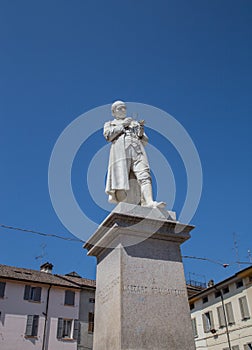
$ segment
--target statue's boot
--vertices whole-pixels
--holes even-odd
[[[167,205],[166,204],[165,202],[161,202],[153,201],[152,187],[151,183],[148,183],[141,186],[141,191],[144,202],[143,206],[145,207],[154,208],[163,208]]]

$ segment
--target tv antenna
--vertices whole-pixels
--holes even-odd
[[[46,256],[45,249],[47,246],[47,245],[43,243],[43,244],[40,245],[42,253],[41,254],[41,255],[35,257],[36,260],[40,260],[40,264],[41,266],[44,257]]]
[[[235,232],[233,234],[233,239],[235,252],[236,258],[236,262],[238,265],[239,269],[241,269],[241,266],[239,262],[240,262],[239,253],[239,249],[238,247],[237,236]]]

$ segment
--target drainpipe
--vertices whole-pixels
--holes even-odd
[[[46,350],[45,345],[46,347],[46,336],[47,330],[48,318],[48,314],[49,302],[50,292],[52,285],[50,285],[47,291],[46,308],[45,313],[43,313],[45,317],[44,329],[42,345],[42,350]]]
[[[221,289],[220,290],[215,287],[214,287],[216,291],[219,291],[220,292],[222,307],[224,316],[225,324],[227,339],[229,350],[232,350],[231,345],[229,333],[227,318],[226,313],[224,302],[224,300],[223,293]]]

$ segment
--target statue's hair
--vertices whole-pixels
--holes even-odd
[[[122,101],[118,100],[114,102],[111,106],[111,111],[113,116],[114,116],[115,108],[120,105],[124,105],[126,104]]]

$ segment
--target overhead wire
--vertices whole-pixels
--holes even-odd
[[[62,240],[74,242],[85,243],[85,241],[78,238],[74,238],[63,236],[56,234],[47,233],[39,231],[17,227],[12,226],[3,224],[0,224],[0,227],[6,229],[18,231],[35,234],[43,236],[57,238]],[[237,263],[247,265],[252,265],[252,262],[236,262],[229,264],[231,263],[226,263],[208,258],[192,256],[184,255],[186,256],[182,256],[182,258],[189,259],[193,259],[207,261],[212,263],[217,264],[225,268]]]
[[[85,241],[81,240],[82,239],[68,237],[62,236],[59,235],[42,232],[29,229],[19,228],[21,227],[15,227],[3,224],[0,224],[0,228],[1,227],[5,229],[7,229],[14,230],[24,232],[36,234],[43,236],[51,237],[60,239],[68,241],[71,241],[85,243]]]

